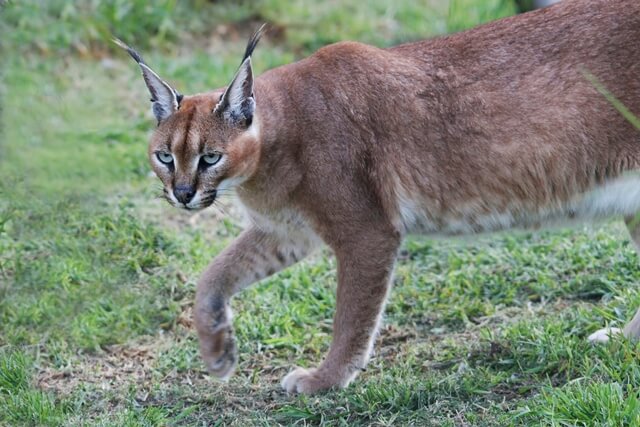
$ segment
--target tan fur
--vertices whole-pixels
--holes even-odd
[[[302,61],[268,71],[255,80],[255,115],[251,126],[228,122],[228,117],[211,113],[223,90],[184,98],[178,110],[160,124],[150,143],[150,161],[169,192],[181,182],[193,183],[201,191],[233,183],[254,224],[210,264],[199,281],[194,312],[203,358],[209,370],[222,378],[231,374],[236,359],[228,300],[241,289],[302,259],[322,242],[332,248],[338,260],[338,289],[333,341],[329,353],[317,369],[292,371],[282,382],[286,391],[310,393],[346,385],[366,364],[391,281],[396,252],[406,233],[461,234],[543,225],[550,222],[634,214],[640,207],[634,176],[617,181],[626,172],[640,168],[640,133],[617,112],[583,75],[591,73],[635,114],[640,114],[640,3],[636,0],[566,0],[554,7],[495,22],[455,35],[383,49],[349,41],[328,46]],[[223,163],[205,174],[180,168],[212,149],[225,154]],[[178,167],[172,174],[154,160],[154,152],[167,149],[175,156]],[[640,322],[635,319],[627,334],[637,336]]]

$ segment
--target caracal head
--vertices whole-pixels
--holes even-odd
[[[256,170],[260,154],[259,125],[256,113],[251,55],[264,29],[264,24],[249,40],[241,65],[226,89],[193,96],[182,96],[147,65],[136,51],[116,39],[116,43],[127,51],[140,66],[145,83],[151,96],[152,110],[158,124],[150,140],[148,154],[152,169],[164,185],[163,196],[171,205],[189,210],[203,209],[213,204],[218,196],[250,178]]]

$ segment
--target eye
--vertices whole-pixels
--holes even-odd
[[[169,164],[173,163],[173,157],[170,153],[162,152],[157,152],[156,155],[158,159],[161,163],[169,165]]]
[[[209,154],[203,155],[201,158],[205,165],[211,166],[209,165],[214,165],[219,162],[222,157],[222,155],[218,153],[211,153],[213,154]]]

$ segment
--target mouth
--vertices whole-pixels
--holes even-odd
[[[204,204],[206,203],[201,203],[196,205],[192,204],[183,204],[173,205],[179,208],[183,209],[187,211],[197,211],[202,210],[210,206],[211,206],[212,202],[210,203]]]
[[[192,200],[187,203],[183,203],[176,200],[169,195],[168,191],[164,190],[164,197],[170,205],[182,209],[189,211],[196,211],[204,209],[209,207],[215,202],[217,194],[217,190],[213,189],[215,190],[206,191],[196,195]]]

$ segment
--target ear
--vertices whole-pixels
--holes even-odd
[[[133,59],[137,62],[141,69],[144,80],[151,96],[152,108],[153,113],[159,123],[167,118],[178,110],[180,102],[184,97],[163,80],[150,68],[146,64],[139,53],[115,37],[113,41],[120,47],[126,50]]]
[[[253,74],[251,60],[251,56],[264,30],[266,24],[263,24],[253,35],[248,42],[242,62],[238,70],[214,109],[214,113],[221,115],[229,122],[234,125],[240,124],[248,127],[252,122],[256,104],[253,89]]]
[[[253,92],[253,75],[250,56],[244,60],[236,74],[213,111],[217,114],[221,114],[225,119],[233,124],[243,124],[248,127],[252,121],[255,108],[255,100]]]

